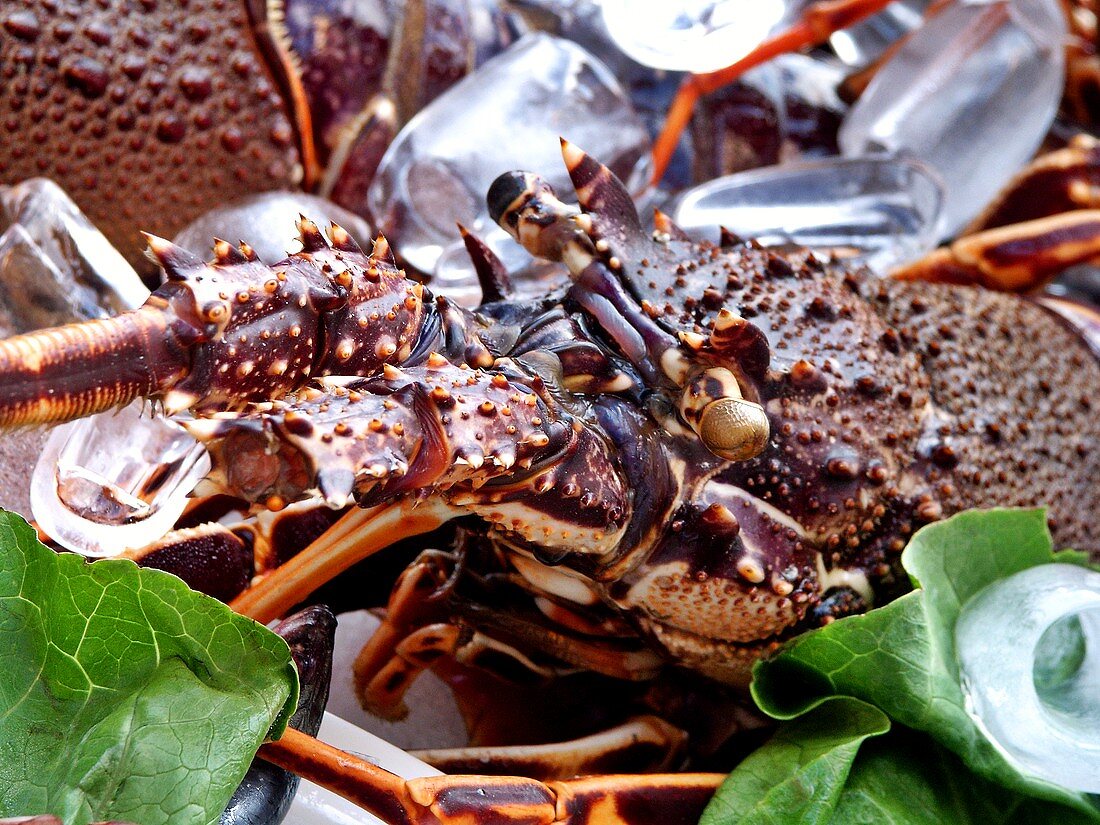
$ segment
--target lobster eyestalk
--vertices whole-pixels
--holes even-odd
[[[169,315],[149,304],[111,319],[84,322],[20,335],[0,342],[0,429],[67,421],[128,404],[135,399],[163,393],[188,372],[188,360],[185,341],[172,326]]]

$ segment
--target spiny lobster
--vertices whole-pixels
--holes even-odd
[[[562,151],[581,209],[566,206],[532,173],[503,174],[487,194],[491,213],[533,254],[565,263],[570,285],[534,304],[508,300],[508,276],[483,243],[465,236],[489,300],[473,312],[403,277],[380,238],[367,256],[342,229],[300,221],[302,251],[269,268],[244,247],[217,240],[210,264],[157,237],[148,244],[169,278],[141,309],[115,318],[32,333],[0,342],[0,425],[70,420],[146,396],[170,413],[191,408],[197,417],[185,425],[210,449],[214,468],[203,486],[276,508],[317,493],[333,508],[354,499],[362,509],[328,545],[299,554],[233,602],[239,610],[264,622],[281,615],[326,579],[382,546],[471,513],[480,519],[489,549],[423,554],[397,584],[384,628],[363,650],[356,669],[366,703],[393,712],[410,681],[441,654],[470,657],[489,649],[631,679],[646,679],[674,663],[731,685],[744,685],[753,660],[798,631],[865,608],[906,587],[896,562],[915,527],[972,506],[1047,504],[1057,542],[1099,552],[1100,532],[1091,516],[1100,502],[1100,423],[1091,411],[1100,368],[1090,344],[1064,318],[1033,300],[964,286],[877,279],[801,250],[765,250],[725,233],[721,245],[693,242],[659,212],[654,233],[645,232],[626,190],[608,169],[565,141]],[[483,603],[494,575],[523,596],[526,605],[507,615]],[[384,813],[415,820],[415,814],[370,797]]]

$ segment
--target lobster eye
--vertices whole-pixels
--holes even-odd
[[[766,447],[770,434],[770,425],[766,414],[760,405],[738,398],[722,398],[711,403],[703,411],[699,425],[699,435],[706,447],[717,455],[732,461],[744,461],[758,456]]]
[[[770,438],[770,423],[763,406],[743,398],[736,375],[724,368],[710,368],[697,375],[685,386],[679,406],[682,418],[697,434],[705,446],[716,455],[731,461],[745,461],[754,458],[764,451]]]

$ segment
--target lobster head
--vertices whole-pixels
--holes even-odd
[[[864,297],[869,277],[803,250],[768,250],[723,231],[720,244],[694,241],[658,210],[653,231],[644,229],[629,193],[608,169],[564,140],[563,153],[580,208],[561,203],[545,180],[524,171],[499,176],[487,194],[492,217],[533,255],[565,263],[573,280],[562,303],[582,313],[599,344],[624,361],[636,385],[619,390],[646,422],[605,414],[602,423],[621,456],[633,492],[635,535],[646,535],[595,574],[616,581],[610,599],[634,614],[638,623],[678,660],[735,681],[761,647],[804,623],[811,608],[823,618],[868,602],[871,581],[890,576],[905,534],[934,508],[920,509],[928,488],[915,460],[929,420],[928,380],[919,361]],[[606,392],[596,406],[608,407]]]
[[[904,352],[896,332],[883,323],[860,293],[865,276],[820,260],[808,251],[772,252],[723,232],[721,245],[693,241],[658,210],[653,233],[644,230],[628,192],[608,169],[564,140],[563,153],[581,209],[560,203],[546,183],[530,173],[514,172],[499,177],[488,194],[489,206],[498,223],[533,254],[565,262],[574,280],[567,296],[595,320],[607,343],[631,363],[645,385],[646,407],[687,453],[700,447],[724,461],[718,472],[837,546],[838,539],[851,546],[852,532],[871,534],[904,483],[903,472],[912,459],[927,398],[927,382],[914,355]]]
[[[188,428],[211,449],[213,489],[275,506],[318,493],[334,508],[353,498],[365,506],[393,507],[398,521],[429,498],[432,524],[469,513],[479,516],[534,592],[554,595],[566,613],[618,607],[671,657],[729,681],[742,680],[760,647],[803,625],[811,606],[826,600],[836,569],[886,576],[926,485],[913,459],[929,419],[928,380],[919,363],[861,294],[862,276],[801,251],[780,254],[725,236],[723,245],[694,242],[658,212],[655,232],[646,232],[625,189],[610,171],[572,145],[562,147],[581,208],[566,207],[534,174],[512,172],[495,181],[487,197],[493,217],[534,254],[565,262],[573,282],[532,318],[530,307],[505,300],[472,313],[428,294],[388,263],[383,242],[367,257],[336,227],[329,243],[310,221],[300,222],[302,251],[271,267],[220,241],[209,264],[155,239],[151,248],[170,278],[144,308],[116,319],[25,336],[0,344],[0,374],[23,383],[0,423],[72,417],[145,395],[201,414]],[[113,370],[122,359],[168,373],[131,380],[127,393],[108,391],[82,367]],[[289,587],[256,615],[276,615],[306,595]],[[58,375],[76,388],[57,398]],[[170,370],[160,356],[165,348],[176,351]],[[71,339],[87,346],[46,350]]]

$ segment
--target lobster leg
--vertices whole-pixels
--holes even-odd
[[[976,285],[999,291],[1024,292],[1038,288],[1068,267],[1086,262],[1100,256],[1100,210],[1091,209],[1076,211],[982,231],[962,238],[892,272],[891,277],[900,280]]]
[[[560,674],[561,667],[541,665],[511,646],[471,628],[452,616],[462,612],[453,596],[458,577],[456,556],[445,552],[429,550],[422,553],[400,576],[392,591],[382,623],[361,649],[353,667],[356,688],[361,706],[370,713],[385,719],[401,719],[407,714],[402,700],[417,677],[444,655],[476,667],[483,660],[511,660],[523,669],[544,677]],[[524,639],[538,649],[549,638],[544,629],[533,629]],[[571,651],[579,656],[578,646]]]
[[[394,655],[373,674],[357,672],[357,676],[367,680],[360,692],[360,700],[367,710],[384,718],[400,718],[403,712],[402,699],[416,677],[443,655],[449,655],[457,662],[491,672],[506,658],[530,673],[548,677],[573,672],[577,669],[597,672],[623,680],[643,680],[651,678],[665,666],[665,660],[639,640],[587,639],[563,633],[543,623],[521,620],[500,621],[499,626],[488,626],[485,632],[469,629],[465,624],[435,624],[420,628],[396,646]],[[536,651],[555,658],[548,659],[526,655],[523,650]],[[502,641],[500,637],[515,639],[515,644]],[[485,616],[487,626],[493,617]]]
[[[636,825],[656,821],[671,825],[694,825],[719,784],[725,779],[725,774],[694,774],[602,776],[546,783],[521,777],[463,776],[439,776],[404,780],[373,764],[289,728],[281,739],[261,746],[260,756],[346,798],[393,825],[457,825],[461,822],[489,821],[514,825],[581,825],[585,823]]]
[[[656,183],[663,177],[684,129],[690,120],[695,104],[700,97],[734,82],[746,72],[782,54],[795,51],[822,43],[834,32],[847,27],[881,10],[891,0],[821,0],[809,5],[796,23],[759,44],[755,49],[727,68],[708,74],[691,75],[684,81],[670,107],[665,123],[655,141],[653,150],[654,166],[652,182]]]
[[[279,618],[323,584],[358,562],[404,538],[432,531],[463,512],[438,500],[432,500],[417,507],[409,499],[391,504],[381,505],[368,509],[355,509],[346,514],[335,528],[256,583],[229,604],[235,611],[263,623]]]
[[[489,772],[495,774],[517,774],[541,780],[564,779],[609,770],[634,773],[672,770],[676,767],[687,740],[687,733],[656,716],[645,715],[636,717],[607,730],[573,740],[541,745],[487,746],[436,750],[414,751],[413,755],[447,773]]]
[[[409,710],[402,700],[417,677],[427,669],[441,656],[454,654],[462,642],[463,629],[457,625],[446,623],[435,623],[418,628],[400,640],[394,648],[394,655],[380,667],[375,675],[362,685],[357,685],[361,705],[370,712],[375,712],[384,719],[405,718]],[[357,668],[356,674],[357,680],[361,674]]]
[[[1077,210],[1100,208],[1100,141],[1090,135],[1080,134],[1073,138],[1067,147],[1043,154],[1018,173],[974,221],[964,231],[964,235]]]
[[[390,695],[385,698],[377,696],[376,684],[387,684],[390,680],[378,678],[397,655],[398,645],[418,630],[446,618],[445,588],[454,571],[453,557],[446,553],[428,550],[424,552],[401,573],[390,595],[384,620],[360,651],[353,666],[354,680],[361,705],[377,715],[387,718],[402,718],[406,711],[401,701],[401,695],[393,696],[394,689],[385,691]],[[400,686],[407,687],[409,680],[402,680]]]
[[[492,661],[511,660],[524,670],[549,677],[576,666],[622,679],[645,679],[662,668],[664,660],[647,648],[633,633],[624,637],[599,633],[599,627],[587,627],[577,634],[533,611],[525,616],[501,616],[499,611],[484,609],[479,603],[493,600],[489,592],[478,598],[455,592],[463,581],[477,588],[473,575],[457,569],[455,556],[437,551],[425,551],[403,573],[392,591],[384,621],[363,647],[353,667],[360,702],[367,711],[384,718],[402,718],[406,713],[402,700],[415,678],[445,654],[457,661],[493,671]],[[520,650],[537,651],[551,659],[525,656]]]

